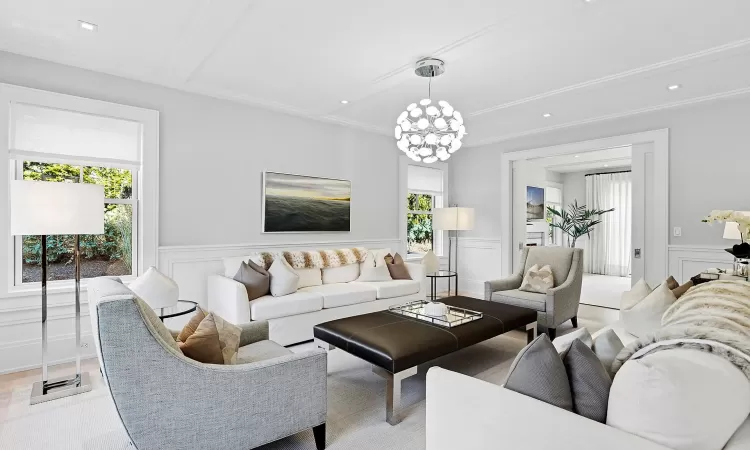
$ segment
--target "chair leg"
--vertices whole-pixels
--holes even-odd
[[[577,316],[574,316],[571,320],[572,324],[574,328],[578,328],[578,320]]]
[[[317,450],[321,450],[325,449],[326,443],[326,425],[324,422],[323,424],[313,427],[313,432]]]
[[[554,328],[547,328],[547,333],[550,340],[554,340],[556,336],[556,329]]]

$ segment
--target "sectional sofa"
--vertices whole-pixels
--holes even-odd
[[[363,262],[337,267],[317,269],[296,269],[301,280],[297,292],[279,297],[267,295],[249,302],[245,286],[233,279],[243,261],[251,259],[253,255],[224,258],[224,273],[220,275],[210,275],[208,281],[208,308],[232,323],[239,324],[262,320],[269,321],[269,339],[285,346],[313,339],[313,325],[328,321],[387,309],[391,306],[425,298],[427,285],[423,266],[419,263],[406,263],[411,280],[394,280],[378,282],[357,282]],[[371,250],[380,254],[390,253],[390,249]]]

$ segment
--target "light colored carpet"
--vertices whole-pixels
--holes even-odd
[[[405,418],[398,426],[390,426],[385,421],[385,381],[371,371],[370,365],[340,350],[329,352],[327,449],[423,449],[425,440],[425,373],[430,366],[436,365],[494,383],[501,384],[515,356],[525,344],[525,333],[514,331],[439,359],[427,366],[420,366],[418,374],[405,380],[402,391]],[[0,417],[0,449],[121,450],[133,449],[122,427],[98,373],[91,373],[94,388],[91,392],[33,406],[29,406],[30,386],[16,388],[10,392],[5,418]],[[310,430],[267,445],[262,449],[315,449],[315,444]],[[594,331],[602,325],[584,321],[580,324]],[[297,352],[310,347],[310,343],[292,348]]]
[[[581,296],[581,304],[615,309],[619,310],[622,293],[631,289],[631,277],[619,277],[585,273],[583,277]]]

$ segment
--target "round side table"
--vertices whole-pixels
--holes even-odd
[[[166,319],[180,316],[191,313],[196,311],[197,306],[197,302],[186,300],[179,300],[175,306],[168,308],[162,308],[158,317],[163,321]],[[171,312],[165,314],[164,311],[166,309],[170,310]]]
[[[448,293],[450,296],[451,284],[451,279],[455,279],[454,295],[458,295],[457,289],[458,287],[458,277],[457,272],[451,271],[439,270],[439,271],[427,273],[425,277],[430,278],[431,290],[429,299],[434,302],[437,298],[437,280],[443,278],[448,278]]]

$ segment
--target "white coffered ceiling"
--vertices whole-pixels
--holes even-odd
[[[391,135],[398,115],[406,105],[427,95],[427,82],[413,74],[413,63],[422,56],[433,56],[446,60],[446,73],[432,82],[433,99],[446,99],[465,115],[468,145],[495,142],[532,133],[694,102],[750,92],[750,0],[449,0],[382,0],[371,2],[344,0],[0,0],[0,50],[6,51],[256,105]],[[85,32],[78,26],[79,19],[99,25],[98,32]],[[669,92],[667,85],[681,84],[683,88]]]

